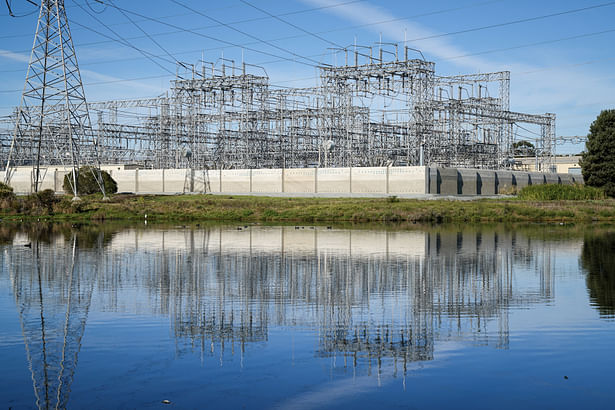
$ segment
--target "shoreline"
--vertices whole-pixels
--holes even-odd
[[[383,198],[282,197],[223,195],[187,195],[165,196],[115,194],[108,202],[96,195],[84,197],[78,202],[72,202],[69,196],[55,198],[47,203],[36,204],[24,212],[17,212],[5,207],[0,212],[0,218],[9,221],[19,220],[70,221],[74,222],[101,221],[201,222],[210,221],[227,222],[304,223],[439,223],[496,222],[615,222],[615,199],[593,200],[564,200],[536,201],[524,200],[514,197],[496,198],[481,198],[461,200],[441,199],[407,199],[394,196]]]

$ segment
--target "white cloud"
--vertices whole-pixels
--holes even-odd
[[[112,99],[116,99],[120,96],[130,95],[134,96],[146,93],[150,95],[154,93],[161,93],[161,86],[153,85],[151,81],[144,81],[124,79],[118,77],[100,73],[96,71],[81,68],[80,71],[84,84],[86,94],[89,100]],[[8,50],[0,49],[0,59],[6,59],[18,62],[29,63],[29,56],[25,54],[12,52]],[[90,87],[95,88],[95,93],[88,92]],[[16,89],[21,87],[21,85],[16,85]],[[91,87],[88,83],[92,83]]]
[[[13,52],[8,50],[0,49],[0,57],[19,62],[23,62],[28,63],[29,61],[29,56],[22,54]]]

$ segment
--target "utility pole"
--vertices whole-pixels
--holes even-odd
[[[5,182],[9,183],[16,166],[33,166],[32,191],[39,192],[43,181],[45,166],[58,165],[73,169],[69,176],[70,188],[74,196],[73,200],[78,200],[78,172],[80,164],[92,166],[92,171],[104,196],[105,194],[98,153],[98,139],[93,133],[81,77],[63,0],[41,0],[39,16],[24,87],[15,125],[6,167]]]

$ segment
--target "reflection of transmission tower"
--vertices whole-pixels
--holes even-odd
[[[40,165],[66,165],[74,171],[70,179],[71,189],[77,197],[77,184],[76,171],[81,163],[98,164],[97,143],[92,134],[90,118],[63,0],[42,0],[36,32],[20,106],[18,112],[6,167],[5,182],[9,182],[14,166],[33,166],[32,187],[36,193],[41,187],[45,171]],[[94,176],[101,182],[100,171]]]
[[[20,255],[15,268],[11,274],[16,303],[18,307],[28,362],[32,377],[34,391],[39,409],[66,408],[88,315],[94,284],[94,277],[84,275],[77,266],[76,236],[63,256],[49,248],[45,249],[37,242],[32,244],[32,251],[25,251]]]

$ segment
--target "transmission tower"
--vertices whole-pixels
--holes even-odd
[[[9,182],[16,166],[33,166],[32,181],[32,188],[35,193],[40,189],[46,170],[46,166],[59,165],[71,169],[70,178],[70,189],[78,199],[77,174],[80,165],[95,165],[92,169],[101,189],[104,193],[98,158],[97,141],[93,133],[81,77],[63,0],[41,0],[40,11],[24,88],[17,116],[6,167],[5,182]]]

